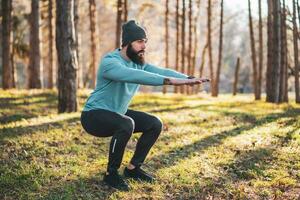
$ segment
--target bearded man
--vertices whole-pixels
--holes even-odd
[[[124,176],[130,178],[142,181],[152,182],[156,179],[151,175],[143,170],[141,167],[147,155],[161,133],[163,125],[161,120],[157,117],[151,114],[144,112],[128,109],[130,101],[138,90],[140,85],[150,85],[154,86],[169,85],[190,85],[199,84],[209,80],[189,76],[173,70],[151,65],[145,61],[145,54],[147,38],[145,29],[133,20],[131,20],[122,25],[122,43],[121,47],[105,55],[102,60],[97,75],[97,83],[95,88],[88,98],[81,115],[81,123],[86,132],[97,137],[112,137],[109,148],[108,163],[106,172],[103,181],[114,188],[128,191],[129,187],[127,183],[118,172],[121,164],[126,145],[133,133],[142,132],[142,134],[138,140],[134,154],[129,164],[124,170]]]

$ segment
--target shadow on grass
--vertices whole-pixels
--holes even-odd
[[[51,122],[46,122],[36,125],[20,126],[5,128],[1,128],[0,131],[0,144],[2,140],[6,138],[10,138],[19,136],[23,135],[32,134],[38,131],[43,130],[50,131],[50,130],[55,128],[59,128],[63,127],[63,124],[66,123],[78,122],[80,118],[77,116],[78,117],[73,117],[66,119],[62,120],[58,120]]]
[[[285,111],[285,112],[273,114],[270,114],[261,119],[257,120],[255,123],[248,125],[241,126],[231,129],[233,130],[224,131],[220,133],[213,135],[208,136],[200,140],[188,145],[183,146],[179,148],[174,148],[164,153],[158,155],[151,158],[156,163],[154,167],[157,169],[161,168],[165,168],[173,165],[177,162],[182,159],[187,158],[192,155],[194,151],[200,152],[210,147],[220,145],[226,138],[233,137],[239,135],[244,131],[247,131],[259,126],[261,126],[267,123],[270,123],[280,118],[285,117],[294,117],[298,115],[298,112],[293,112]]]
[[[104,174],[98,174],[93,177],[89,178],[81,178],[74,180],[68,181],[58,184],[46,191],[45,190],[45,194],[39,199],[47,200],[57,199],[88,199],[92,200],[97,199],[109,199],[109,198],[116,190],[111,188],[105,184],[102,180],[103,176],[102,175]]]

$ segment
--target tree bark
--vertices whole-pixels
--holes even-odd
[[[283,6],[281,14],[281,38],[282,42],[281,55],[281,64],[280,85],[279,98],[279,102],[288,102],[288,90],[287,92],[288,86],[288,74],[287,67],[288,63],[287,58],[287,50],[288,52],[287,45],[287,35],[286,16],[286,9],[285,0],[283,0]]]
[[[122,0],[118,0],[117,3],[117,12],[116,27],[116,48],[119,48],[120,46],[120,37],[121,31],[122,15]]]
[[[220,23],[220,28],[219,45],[218,63],[217,68],[216,77],[213,83],[212,92],[212,96],[217,97],[219,93],[219,82],[221,70],[222,61],[223,43],[223,10],[223,0],[221,0],[221,6]]]
[[[293,32],[294,50],[294,62],[295,66],[294,70],[295,74],[295,89],[296,103],[300,103],[299,86],[299,60],[298,55],[299,57],[298,48],[298,29],[296,19],[296,2],[297,1],[293,0]]]
[[[80,43],[79,23],[79,0],[74,0],[74,24],[75,28],[76,46],[76,50],[77,64],[78,62],[77,69],[78,67],[77,74],[77,88],[82,88],[83,86],[83,67],[81,63],[81,59],[80,54],[81,53],[80,48],[81,44]]]
[[[207,15],[207,35],[208,51],[209,64],[210,76],[211,82],[214,82],[214,76],[212,54],[212,50],[211,33],[211,0],[208,0]]]
[[[192,47],[193,49],[192,40],[192,29],[193,25],[192,18],[193,13],[192,10],[192,0],[189,0],[189,6],[188,19],[189,23],[188,32],[188,59],[187,74],[191,76],[192,74],[192,52],[193,54]],[[191,87],[186,87],[187,93],[187,94],[191,94]]]
[[[186,73],[185,66],[185,17],[186,13],[185,0],[182,0],[182,16],[181,20],[182,18],[181,35],[181,71],[182,73]],[[185,88],[185,86],[181,86],[180,89],[181,93],[184,93],[185,91],[186,86]]]
[[[1,2],[2,10],[2,68],[3,66],[2,75],[2,85],[3,89],[8,89],[13,88],[15,84],[14,81],[14,72],[13,68],[14,68],[12,60],[13,58],[13,48],[12,21],[12,0],[5,0]]]
[[[236,64],[235,73],[233,87],[233,95],[235,96],[237,92],[238,81],[239,75],[240,62],[240,58],[238,56]]]
[[[267,96],[266,101],[268,102],[279,103],[279,99],[280,68],[281,60],[280,49],[282,48],[281,39],[281,22],[280,18],[281,18],[280,0],[268,0],[268,54],[267,79],[267,87],[266,94]]]
[[[166,7],[165,14],[165,65],[168,69],[169,65],[169,39],[168,41],[169,35],[168,19],[169,11],[169,0],[166,0],[166,2],[165,9]],[[163,90],[164,95],[167,91],[167,86],[164,85]]]
[[[176,0],[176,53],[175,70],[178,71],[179,71],[179,41],[180,37],[179,37],[180,32],[179,27],[179,0]],[[174,88],[174,92],[177,93],[179,92],[179,87],[175,86]]]
[[[77,66],[76,47],[75,29],[74,22],[74,0],[60,0],[56,2],[56,46],[58,58],[58,113],[66,112],[70,112],[77,111],[77,104],[76,95],[77,91],[76,82],[76,70]]]
[[[252,19],[251,8],[251,4],[250,0],[248,0],[248,4],[249,20],[249,28],[250,34],[251,50],[252,66],[253,70],[253,74],[252,83],[254,91],[255,99],[255,100],[259,100],[258,90],[257,81],[257,68],[256,53],[255,42],[253,26]]]
[[[49,64],[48,69],[48,89],[52,89],[53,87],[53,65],[54,67],[53,60],[53,12],[53,0],[48,0],[48,27],[49,33],[48,37],[49,43],[49,55],[48,59]]]
[[[96,7],[95,0],[89,0],[89,8],[90,26],[90,31],[91,47],[90,52],[91,50],[91,57],[90,70],[89,70],[92,77],[92,87],[95,87],[96,83],[96,29],[95,31],[96,25],[96,19],[95,15],[96,13]]]
[[[124,10],[123,22],[127,22],[128,16],[128,1],[126,0],[124,0],[123,4]]]
[[[30,51],[29,56],[30,54],[29,61],[29,88],[40,88],[42,87],[41,76],[42,67],[41,63],[40,42],[40,27],[39,29],[40,21],[39,0],[32,0],[31,3],[30,27]]]
[[[259,13],[259,58],[258,71],[257,88],[257,95],[258,99],[261,99],[261,95],[262,81],[263,61],[263,28],[262,17],[261,0],[258,0],[258,4],[259,8],[258,7]]]

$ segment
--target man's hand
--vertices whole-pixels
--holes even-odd
[[[199,78],[185,79],[170,78],[166,78],[164,81],[164,84],[167,85],[173,85],[177,86],[182,85],[192,85],[201,84],[201,83],[210,81],[210,79],[203,78]]]

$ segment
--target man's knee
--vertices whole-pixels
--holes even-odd
[[[122,125],[121,125],[124,132],[130,136],[131,136],[134,130],[135,126],[134,120],[130,118],[129,118],[125,121],[124,121]]]
[[[162,120],[158,117],[154,117],[153,120],[153,128],[159,135],[163,129],[163,124]]]

